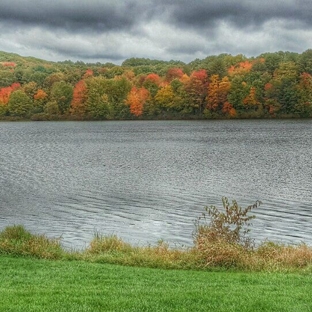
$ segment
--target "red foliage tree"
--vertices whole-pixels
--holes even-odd
[[[161,79],[159,75],[154,73],[150,73],[152,74],[148,74],[145,78],[145,81],[143,82],[150,82],[154,83],[158,86],[160,85],[161,81]]]
[[[5,67],[16,67],[17,64],[14,62],[0,62],[1,65]]]
[[[172,68],[168,69],[168,70],[166,74],[166,80],[167,82],[171,82],[174,79],[180,79],[184,74],[182,69],[180,68]]]
[[[94,73],[93,72],[91,69],[87,69],[85,73],[82,78],[85,79],[85,78],[92,77]]]
[[[11,86],[2,88],[0,90],[0,104],[3,105],[7,105],[10,97],[11,93],[21,87],[19,83],[13,83]]]
[[[186,82],[185,88],[187,92],[192,100],[192,104],[194,108],[196,108],[200,113],[205,105],[205,101],[207,93],[208,83],[208,76],[206,70],[203,69],[201,70],[194,71]]]

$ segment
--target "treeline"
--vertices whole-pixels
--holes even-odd
[[[88,64],[81,62],[66,61],[57,63],[0,52],[0,118],[6,120],[26,119],[37,120],[102,120],[125,119],[192,119],[215,118],[273,118],[312,117],[312,50],[307,50],[301,54],[289,52],[266,53],[250,59],[242,55],[233,56],[228,54],[208,57],[202,60],[197,59],[188,64],[177,61],[161,61],[146,59],[132,58],[125,61],[119,66],[109,63]]]

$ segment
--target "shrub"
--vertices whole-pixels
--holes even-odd
[[[250,220],[256,217],[253,215],[247,215],[251,210],[258,207],[261,203],[260,200],[244,209],[239,206],[234,199],[230,205],[228,198],[224,197],[222,198],[223,208],[221,211],[216,206],[205,207],[206,213],[196,221],[196,230],[194,240],[195,248],[202,256],[206,266],[218,266],[235,267],[240,266],[249,251],[252,251],[254,244],[253,240],[246,235],[249,231]]]
[[[237,244],[247,248],[251,247],[253,242],[250,238],[246,236],[249,231],[250,220],[255,219],[254,215],[249,216],[248,214],[251,210],[260,206],[261,202],[257,200],[255,204],[251,205],[244,209],[238,206],[237,202],[233,200],[231,205],[227,198],[223,196],[222,200],[223,206],[223,211],[220,211],[216,206],[205,207],[206,213],[198,219],[196,224],[195,243],[196,245],[204,240],[210,243],[223,242],[229,244]],[[210,218],[209,223],[207,223],[207,214]],[[203,219],[205,223],[201,223]]]

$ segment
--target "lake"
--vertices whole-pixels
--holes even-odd
[[[226,120],[222,121],[136,121],[78,122],[0,122],[0,231],[9,225],[22,224],[30,231],[53,237],[61,237],[64,247],[84,249],[96,233],[107,235],[115,234],[133,244],[142,245],[153,244],[162,239],[173,245],[191,245],[195,219],[201,215],[207,205],[222,205],[222,195],[235,200],[244,207],[260,199],[263,203],[256,211],[251,234],[258,241],[266,239],[288,243],[298,243],[302,241],[312,245],[312,120]]]

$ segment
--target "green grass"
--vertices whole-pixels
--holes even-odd
[[[0,257],[0,311],[170,311],[307,311],[312,311],[312,274],[305,274],[259,273],[261,272],[247,273],[226,271],[220,272],[211,272],[188,270],[168,270],[132,267],[76,261],[45,260],[30,258],[5,256]]]

